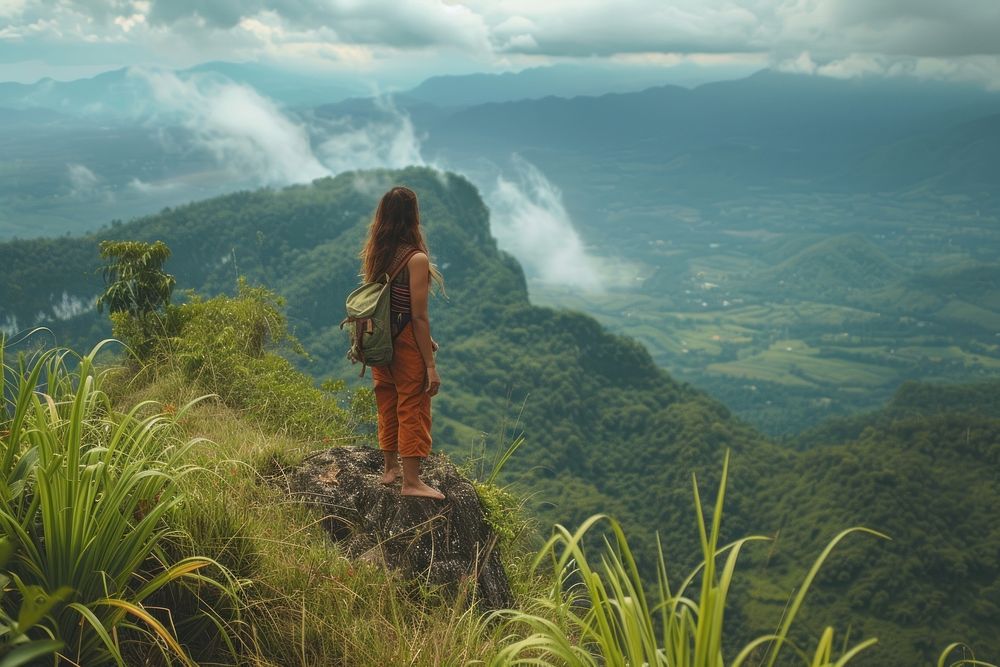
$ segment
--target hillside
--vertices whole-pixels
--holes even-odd
[[[654,531],[659,531],[673,573],[693,563],[698,547],[691,519],[690,474],[696,471],[705,490],[714,487],[725,448],[735,453],[724,527],[725,539],[753,533],[781,534],[774,548],[750,549],[757,567],[738,612],[748,633],[773,628],[802,568],[839,529],[861,523],[891,534],[891,545],[858,537],[844,558],[833,557],[817,598],[803,617],[812,628],[822,620],[835,620],[840,631],[880,635],[884,649],[863,665],[917,664],[940,651],[944,639],[974,639],[981,658],[1000,654],[988,629],[995,616],[977,594],[949,597],[954,582],[989,591],[998,581],[989,515],[1000,507],[1000,494],[983,463],[996,453],[1000,424],[990,415],[924,414],[923,405],[937,388],[907,389],[870,428],[842,428],[782,449],[734,418],[720,402],[668,376],[634,340],[610,334],[588,315],[530,305],[521,266],[498,248],[489,231],[488,211],[471,183],[455,175],[414,168],[398,171],[356,172],[285,189],[235,193],[115,226],[88,237],[0,243],[0,263],[8,269],[0,279],[0,322],[50,325],[60,342],[82,347],[108,334],[105,323],[86,306],[101,289],[96,244],[98,238],[162,239],[174,250],[167,267],[181,286],[208,295],[233,291],[237,274],[286,296],[289,322],[312,358],[295,362],[318,379],[356,377],[343,358],[347,341],[338,329],[345,294],[357,283],[357,251],[378,195],[391,183],[404,183],[420,192],[423,221],[436,259],[445,274],[448,297],[431,301],[432,327],[441,348],[438,359],[444,385],[435,405],[435,447],[461,460],[486,432],[486,443],[495,449],[522,429],[528,439],[501,476],[529,500],[544,525],[556,520],[573,526],[597,511],[622,518],[639,561],[647,571],[655,557]],[[948,392],[950,404],[964,403],[969,396],[994,396],[994,387]],[[969,401],[970,411],[989,411],[992,398]],[[915,415],[897,420],[893,413],[912,403]],[[916,637],[930,624],[935,627],[931,642]]]
[[[237,273],[279,291],[286,299],[289,321],[313,359],[305,367],[314,377],[352,377],[357,373],[344,362],[346,337],[337,327],[343,316],[343,298],[357,282],[357,250],[378,195],[394,181],[406,183],[421,193],[421,209],[432,250],[446,277],[448,298],[432,302],[435,338],[442,342],[439,365],[445,386],[436,405],[436,446],[462,457],[486,433],[491,447],[511,440],[514,422],[528,439],[509,469],[508,480],[534,495],[535,508],[546,521],[578,522],[598,510],[622,516],[643,553],[653,557],[653,529],[668,531],[689,521],[688,474],[697,469],[711,485],[726,447],[736,451],[734,506],[757,477],[751,472],[782,456],[756,432],[732,419],[724,405],[670,378],[636,342],[609,334],[586,315],[531,306],[519,264],[498,249],[489,232],[488,213],[474,188],[461,177],[415,168],[394,172],[351,173],[277,191],[243,192],[169,210],[86,237],[12,242],[0,245],[0,261],[9,268],[0,285],[0,322],[16,322],[22,327],[46,322],[60,341],[83,347],[108,332],[95,313],[61,308],[64,303],[89,304],[100,289],[95,245],[98,238],[162,239],[174,250],[168,269],[177,276],[179,288],[193,288],[204,294],[232,291]],[[737,511],[730,526],[734,530],[766,529]],[[686,559],[696,551],[694,540],[688,540],[677,550]]]
[[[903,386],[887,406],[870,414],[825,425],[802,436],[796,444],[805,449],[793,468],[773,480],[783,491],[774,508],[782,533],[767,566],[773,577],[787,574],[787,566],[818,550],[840,526],[860,522],[890,535],[892,541],[854,540],[845,545],[840,557],[822,572],[809,603],[804,631],[811,632],[829,619],[851,617],[856,633],[880,637],[879,645],[862,664],[912,664],[929,663],[946,635],[977,648],[977,657],[993,661],[1000,655],[1000,639],[994,630],[1000,615],[1000,528],[992,518],[1000,502],[1000,484],[995,473],[1000,460],[1000,414],[997,402],[1000,384],[995,381],[976,385],[954,386],[911,383]],[[915,659],[893,661],[890,656],[912,655]]]
[[[896,190],[910,188],[925,188],[978,195],[989,194],[995,186],[996,175],[1000,169],[1000,114],[993,114],[942,128],[930,128],[916,135],[876,149],[861,162],[857,168],[843,178],[853,184],[867,183],[871,187],[886,190]]]
[[[882,287],[899,279],[904,275],[904,271],[870,241],[859,233],[841,236],[833,236],[811,245],[755,276],[753,285],[748,291],[756,291],[772,299],[779,300],[784,297],[792,296],[802,299],[818,299],[831,303],[842,303],[854,292]]]

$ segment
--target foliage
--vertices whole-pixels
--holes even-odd
[[[836,544],[853,531],[879,533],[858,527],[841,532],[822,552],[807,575],[777,631],[751,640],[729,661],[723,659],[724,618],[728,599],[740,550],[751,541],[768,539],[763,537],[746,537],[720,548],[719,542],[729,458],[727,453],[709,529],[701,506],[696,477],[692,478],[700,539],[704,561],[674,590],[669,583],[662,550],[658,543],[657,597],[655,606],[647,600],[644,583],[620,524],[606,515],[592,515],[573,535],[560,524],[534,561],[535,567],[550,560],[555,568],[555,584],[545,602],[556,610],[561,624],[516,610],[502,610],[494,614],[515,624],[526,624],[535,632],[526,638],[510,642],[489,664],[500,666],[530,661],[539,665],[651,665],[700,667],[744,664],[750,657],[763,658],[769,667],[774,665],[784,644],[789,643],[788,631],[814,578]],[[582,545],[583,535],[604,518],[610,522],[616,542],[616,549],[608,540],[598,568],[592,566]],[[808,667],[832,667],[832,628],[825,629],[812,657],[793,645]],[[846,651],[835,665],[842,665],[876,641],[867,640]],[[727,556],[721,571],[717,571],[717,558]],[[698,598],[688,597],[693,589]],[[700,586],[694,586],[700,574]]]
[[[151,338],[159,321],[158,313],[168,305],[175,285],[175,278],[162,270],[162,266],[170,255],[170,248],[161,241],[150,243],[139,241],[116,241],[104,240],[99,243],[101,257],[107,262],[102,271],[106,286],[104,293],[96,300],[99,313],[106,307],[115,323],[115,334],[130,344],[141,359],[147,356],[151,346]]]
[[[101,257],[109,262],[102,270],[107,288],[97,301],[99,312],[107,307],[110,313],[125,312],[135,316],[142,316],[158,310],[167,305],[176,282],[174,277],[162,271],[162,266],[171,253],[169,247],[160,240],[152,244],[139,241],[105,241],[100,242]]]
[[[286,358],[274,352],[273,348],[283,344],[294,352],[303,353],[301,346],[289,332],[282,311],[284,300],[265,288],[251,286],[241,278],[236,297],[221,296],[206,300],[192,293],[187,303],[168,309],[169,330],[177,333],[171,338],[160,342],[160,346],[170,348],[168,363],[176,364],[185,378],[206,391],[217,395],[228,406],[243,411],[251,418],[274,429],[312,438],[330,438],[345,431],[360,430],[374,422],[375,416],[371,391],[360,391],[348,396],[344,405],[339,399],[345,393],[343,385],[329,384],[317,389],[312,379],[297,371]]]
[[[64,642],[54,639],[29,639],[28,634],[49,611],[66,597],[69,592],[66,588],[52,595],[47,594],[38,587],[24,587],[21,591],[22,600],[17,610],[9,615],[3,602],[4,594],[11,582],[11,578],[4,574],[0,574],[0,664],[4,667],[19,667],[55,653],[63,648]],[[5,568],[14,550],[8,539],[1,539],[0,544],[0,569]]]
[[[154,593],[174,580],[192,576],[225,591],[232,583],[209,580],[198,572],[216,563],[197,556],[170,563],[164,556],[161,545],[171,530],[164,519],[183,498],[177,482],[192,469],[181,460],[195,441],[179,442],[173,435],[174,418],[163,414],[142,415],[150,406],[141,402],[126,413],[116,411],[101,387],[105,374],[94,372],[93,361],[101,346],[79,358],[66,350],[50,349],[26,358],[22,353],[16,367],[6,365],[0,346],[4,402],[0,420],[0,526],[18,550],[7,568],[24,601],[46,596],[67,600],[37,621],[54,638],[64,642],[67,657],[79,664],[96,665],[112,661],[123,664],[121,630],[130,630],[184,662],[188,657],[165,622],[143,603]]]

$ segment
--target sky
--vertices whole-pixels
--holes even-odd
[[[903,74],[974,82],[1000,89],[1000,0],[607,0],[172,0],[0,0],[0,80],[30,82],[44,76],[66,80],[128,65],[182,68],[210,60],[247,61],[327,74],[363,75],[386,85],[412,85],[432,74],[514,70],[560,62],[742,64],[842,77],[870,74]]]

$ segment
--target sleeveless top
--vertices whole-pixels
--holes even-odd
[[[411,319],[411,306],[408,267],[404,266],[393,280],[390,286],[390,309],[391,331],[393,337],[397,336],[400,332]],[[389,271],[396,267],[415,246],[402,245],[397,248],[390,265]]]

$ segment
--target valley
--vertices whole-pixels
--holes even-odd
[[[727,201],[710,207],[660,211],[666,224],[640,223],[627,240],[604,238],[590,245],[600,262],[611,263],[615,258],[600,255],[610,248],[629,259],[627,278],[596,292],[532,281],[529,288],[535,302],[570,307],[593,315],[612,330],[642,340],[660,366],[720,398],[740,416],[775,435],[793,434],[828,416],[852,413],[887,399],[899,384],[909,379],[963,381],[1000,375],[1000,216],[965,198],[840,195],[756,195],[753,200]]]

